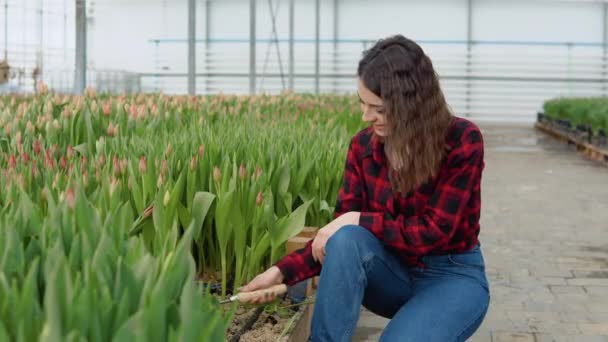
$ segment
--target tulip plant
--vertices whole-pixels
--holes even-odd
[[[45,90],[34,96],[9,96],[0,98],[0,285],[0,340],[31,341],[221,340],[234,311],[223,312],[209,289],[194,281],[201,278],[206,282],[221,279],[221,296],[230,293],[285,255],[285,242],[307,226],[323,226],[333,218],[333,209],[342,178],[346,149],[353,134],[362,128],[355,99],[350,96],[313,96],[288,93],[277,96],[219,96],[204,97],[168,96],[163,94],[110,96],[89,91],[83,96],[53,94]]]

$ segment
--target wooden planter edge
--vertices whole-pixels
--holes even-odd
[[[305,307],[296,314],[295,322],[287,335],[287,338],[283,341],[292,342],[307,342],[310,335],[310,331],[312,320],[312,316],[314,309],[314,304],[306,304]],[[288,254],[305,246],[309,241],[315,237],[318,228],[314,227],[306,227],[296,236],[288,240],[286,246],[286,250]],[[318,282],[318,276],[307,281],[306,296],[306,301],[314,301],[314,294]]]
[[[314,308],[314,304],[308,304],[296,314],[295,322],[290,329],[287,334],[286,338],[281,340],[285,342],[307,342],[309,338]],[[314,295],[306,297],[306,301],[314,301]]]
[[[608,166],[608,151],[601,149],[598,147],[588,143],[582,141],[562,132],[558,131],[547,125],[540,122],[535,123],[535,128],[548,134],[560,140],[576,145],[577,150],[590,159],[597,161],[607,166]]]

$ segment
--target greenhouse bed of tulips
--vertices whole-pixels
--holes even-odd
[[[218,303],[285,255],[285,242],[299,233],[306,226],[321,227],[332,219],[349,140],[362,127],[356,97],[299,95],[288,93],[276,96],[226,96],[200,97],[153,95],[108,96],[89,90],[82,96],[64,95],[43,91],[34,96],[6,96],[0,98],[0,307],[0,341],[218,341],[238,339],[245,321],[254,314],[263,322],[250,325],[273,330],[275,340],[284,339],[302,303],[293,303],[287,296],[262,307]]]

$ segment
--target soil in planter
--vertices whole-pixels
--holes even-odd
[[[286,317],[282,317],[275,313],[268,313],[264,311],[257,320],[251,329],[241,336],[240,342],[277,342],[282,333],[291,319],[296,314],[296,310],[290,310],[290,315]],[[285,300],[281,305],[289,305]]]
[[[230,342],[234,337],[242,332],[244,326],[247,322],[255,313],[257,307],[251,307],[247,308],[242,306],[239,306],[236,311],[235,315],[231,323],[228,327],[225,340]],[[230,307],[228,305],[226,308]]]
[[[306,307],[298,305],[292,307],[286,308],[288,314],[282,316],[275,312],[269,313],[263,310],[251,328],[241,335],[239,341],[242,342],[277,342],[292,318],[299,310],[302,310]],[[237,313],[231,325],[228,329],[227,338],[229,342],[236,333],[240,332],[242,327],[251,315],[255,314],[256,307],[246,309],[241,307],[237,309]],[[285,298],[280,302],[279,306],[287,306],[292,304],[291,299]],[[241,314],[239,317],[239,309]]]

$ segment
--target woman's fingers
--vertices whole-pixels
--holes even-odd
[[[241,287],[239,291],[242,292],[249,292],[257,290],[260,286],[259,276],[257,277],[256,277],[250,282],[244,286]]]
[[[313,242],[312,246],[312,250],[313,258],[316,262],[323,263],[325,255],[325,242],[322,236],[317,236]]]
[[[249,300],[249,304],[255,304],[257,305],[262,304],[266,304],[272,302],[275,298],[276,300],[276,296],[273,295],[269,293],[255,298],[250,301]]]

